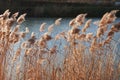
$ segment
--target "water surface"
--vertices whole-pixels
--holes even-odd
[[[54,22],[57,18],[27,18],[25,22],[21,25],[21,31],[24,31],[26,26],[27,27],[28,27],[30,31],[30,33],[33,32],[35,32],[37,37],[38,36],[39,36],[44,33],[47,32],[47,27],[48,29],[49,25],[53,24]],[[52,31],[52,36],[55,36],[56,34],[62,32],[60,31],[65,31],[71,28],[69,26],[69,21],[73,19],[71,18],[63,18],[61,22],[61,25],[59,26],[55,26],[53,32]],[[90,32],[94,33],[95,34],[98,27],[94,24],[92,23],[91,24],[90,28],[87,29],[87,33]],[[43,22],[47,23],[45,31],[42,33],[43,32],[39,32],[39,28],[40,26]],[[120,32],[119,32],[115,34],[115,38],[117,41],[120,37]],[[93,22],[96,21],[100,20],[100,18],[92,18],[92,22]],[[117,18],[115,22],[112,24],[119,22],[120,22],[120,18]],[[81,29],[83,26],[78,27]],[[28,38],[30,35],[29,33],[29,35]]]
[[[25,27],[28,27],[30,31],[30,33],[33,32],[35,32],[36,37],[39,38],[40,38],[40,37],[43,33],[47,32],[47,30],[49,26],[49,25],[54,24],[54,23],[57,18],[27,18],[25,22],[21,25],[21,31],[25,31]],[[69,25],[70,20],[72,20],[72,18],[63,18],[61,22],[60,26],[55,26],[53,31],[51,35],[53,37],[55,37],[55,35],[63,31],[68,31],[71,27]],[[93,22],[98,21],[101,19],[99,18],[92,18],[92,24],[91,22],[90,28],[88,28],[86,32],[89,33],[90,32],[91,33],[92,32],[95,36],[98,26],[93,23]],[[44,32],[40,32],[39,30],[40,26],[43,22],[47,23],[46,27]],[[116,32],[118,33],[115,33],[114,38],[114,40],[116,40],[114,44],[118,43],[118,39],[120,39],[120,32]],[[120,18],[117,18],[115,22],[108,26],[112,26],[111,25],[116,23],[119,22],[120,22]],[[53,45],[54,41],[51,41],[47,44],[51,45],[48,47],[52,47],[54,44]],[[26,40],[30,38],[30,34],[27,34],[27,37],[24,39]],[[83,25],[78,28],[82,29],[84,25]],[[84,21],[86,21],[91,18],[88,18]],[[64,44],[67,42],[62,41],[63,44],[64,42]]]

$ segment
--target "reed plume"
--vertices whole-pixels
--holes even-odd
[[[85,22],[86,16],[88,14],[80,14],[73,19],[68,23],[68,26],[71,26],[69,30],[63,31],[60,32],[55,35],[52,35],[53,30],[55,26],[60,26],[62,18],[58,18],[58,19],[54,21],[56,22],[48,26],[48,30],[47,32],[45,31],[47,23],[42,23],[38,31],[42,32],[44,34],[38,35],[34,32],[32,32],[30,37],[25,36],[30,32],[28,28],[29,26],[25,28],[25,32],[20,30],[22,24],[25,20],[26,13],[21,15],[18,18],[19,12],[13,13],[15,14],[9,14],[12,13],[8,10],[7,10],[2,14],[0,16],[0,80],[119,80],[120,70],[120,63],[118,51],[115,52],[116,49],[119,49],[119,47],[115,48],[114,44],[118,46],[120,42],[114,39],[115,34],[119,32],[120,30],[120,22],[114,23],[116,19],[116,13],[120,10],[113,10],[104,14],[100,21],[98,21],[96,25],[97,29],[93,32],[87,32],[87,29],[92,27],[90,27],[92,23],[92,19],[90,19]]]

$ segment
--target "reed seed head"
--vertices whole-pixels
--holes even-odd
[[[59,19],[55,20],[55,25],[58,26],[60,25],[62,18],[57,18]]]
[[[40,32],[43,32],[45,28],[46,24],[47,23],[42,23],[40,26]]]
[[[18,16],[17,23],[19,24],[23,23],[25,20],[26,13],[22,14],[19,18]]]

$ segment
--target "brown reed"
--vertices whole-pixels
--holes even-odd
[[[116,63],[116,57],[117,55],[114,51],[114,47],[113,42],[119,43],[113,39],[115,33],[116,33],[120,31],[120,22],[113,24],[117,17],[114,15],[120,10],[113,10],[110,12],[105,13],[101,19],[97,24],[98,28],[96,31],[96,34],[91,33],[93,32],[87,33],[86,31],[88,27],[89,29],[92,23],[91,19],[90,19],[86,21],[85,18],[87,14],[81,14],[76,17],[72,20],[70,21],[69,26],[73,26],[70,30],[66,31],[62,31],[55,36],[51,36],[52,33],[54,28],[55,27],[59,25],[60,26],[62,18],[59,18],[55,21],[56,22],[48,27],[48,32],[45,32],[45,29],[46,23],[42,23],[39,30],[40,32],[44,32],[44,34],[38,38],[36,38],[36,36],[34,32],[31,33],[31,37],[26,40],[22,41],[30,31],[29,30],[27,26],[25,32],[19,30],[21,25],[25,20],[26,13],[21,15],[17,18],[19,12],[14,13],[10,17],[10,13],[8,9],[2,14],[0,16],[0,80],[119,80],[120,76],[120,63],[119,58]],[[15,46],[19,43],[23,43],[16,50]],[[81,32],[79,27],[84,24],[85,22],[85,24]],[[49,46],[49,42],[52,42],[53,44],[50,48]],[[109,29],[108,26],[109,24],[111,24]],[[66,44],[64,42],[65,40]]]

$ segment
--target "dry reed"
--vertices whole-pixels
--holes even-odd
[[[0,80],[119,80],[120,78],[120,62],[119,60],[117,64],[116,62],[116,58],[117,54],[114,52],[114,48],[113,44],[114,42],[119,43],[113,39],[114,35],[114,34],[120,31],[120,22],[115,24],[113,24],[116,18],[118,18],[114,15],[119,11],[117,10],[113,10],[110,12],[105,13],[101,19],[97,24],[98,28],[96,31],[96,34],[90,33],[86,33],[88,27],[89,28],[90,27],[92,23],[91,19],[87,21],[85,21],[85,18],[87,14],[81,14],[77,16],[77,17],[70,21],[69,26],[73,26],[70,30],[59,33],[55,36],[51,36],[53,30],[55,26],[60,26],[62,18],[57,19],[54,24],[50,25],[48,28],[48,32],[43,31],[45,30],[46,23],[41,24],[39,31],[44,33],[43,35],[38,38],[36,38],[36,36],[34,32],[32,32],[31,36],[28,40],[24,41],[21,40],[26,37],[25,34],[30,32],[27,26],[25,32],[20,31],[20,27],[21,25],[25,20],[26,13],[21,15],[17,18],[19,12],[14,13],[11,17],[9,10],[7,10],[2,14],[0,16]],[[53,46],[49,47],[49,43],[47,42],[51,42],[54,41]],[[84,23],[86,23],[85,24],[81,32],[79,26],[83,25]],[[16,49],[15,45],[19,43],[23,43]],[[66,44],[64,44],[63,40],[64,42],[65,40]],[[57,40],[59,43],[56,44]],[[108,25],[110,25],[109,28],[108,27],[107,29]]]

